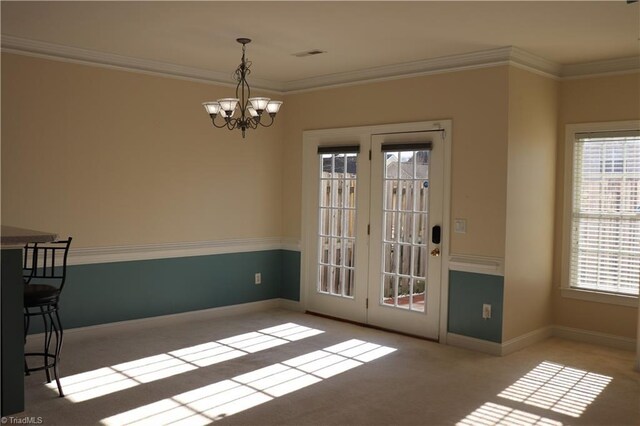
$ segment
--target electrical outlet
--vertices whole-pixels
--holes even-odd
[[[491,317],[491,305],[489,304],[483,304],[482,314],[482,318],[485,319],[490,319]]]
[[[255,283],[256,285],[261,284],[261,273],[255,273]]]

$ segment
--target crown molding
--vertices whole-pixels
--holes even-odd
[[[636,72],[640,71],[640,56],[620,58],[602,61],[565,65],[562,68],[561,77],[565,79],[571,79],[583,77],[591,77],[600,75]]]
[[[283,82],[252,78],[252,86],[258,89],[283,94],[289,94],[331,88],[435,74],[506,65],[516,66],[547,77],[558,79],[587,77],[596,75],[639,71],[640,67],[640,57],[633,57],[579,64],[561,65],[512,46],[498,48],[390,65]],[[6,35],[2,35],[1,44],[3,52],[19,54],[69,62],[199,82],[236,87],[231,74],[155,61],[84,49]]]
[[[528,52],[516,47],[510,46],[510,60],[511,64],[548,77],[555,78],[560,77],[562,70],[562,66],[559,64]]]
[[[2,52],[13,53],[87,65],[98,66],[114,69],[164,76],[211,84],[235,87],[237,83],[233,79],[231,73],[227,73],[183,66],[167,63],[78,48],[6,35],[2,35],[1,40]],[[283,84],[268,80],[252,78],[252,87],[263,90],[278,92],[283,92]]]
[[[417,61],[371,68],[347,72],[330,74],[316,77],[290,81],[285,84],[285,91],[293,93],[323,88],[330,88],[419,76],[495,66],[508,64],[510,59],[511,46],[494,49],[428,59]]]
[[[332,74],[289,82],[285,83],[285,92],[290,93],[296,93],[315,90],[339,87],[420,76],[505,65],[513,65],[555,79],[559,77],[561,69],[560,65],[515,47],[508,46],[499,48],[447,56],[400,64],[391,65],[349,72]]]

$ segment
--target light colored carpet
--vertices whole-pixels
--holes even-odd
[[[67,398],[58,398],[55,390],[43,385],[44,373],[38,371],[25,379],[26,410],[15,418],[33,417],[48,425],[133,424],[136,420],[149,425],[176,424],[293,425],[452,425],[457,424],[640,425],[640,374],[633,370],[634,353],[554,338],[501,358],[313,316],[279,309],[205,320],[176,320],[165,325],[150,321],[133,328],[112,327],[66,334],[61,370]],[[107,394],[109,380],[122,389]],[[124,364],[144,358],[143,367]],[[286,329],[299,333],[287,335]]]

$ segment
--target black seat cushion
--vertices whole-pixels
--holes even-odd
[[[24,303],[25,307],[34,306],[40,306],[56,302],[59,296],[59,290],[55,287],[49,285],[39,284],[30,284],[24,286]]]

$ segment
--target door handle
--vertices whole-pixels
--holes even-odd
[[[436,248],[432,250],[430,254],[432,254],[430,255],[436,257],[440,256],[440,249],[438,248]]]

